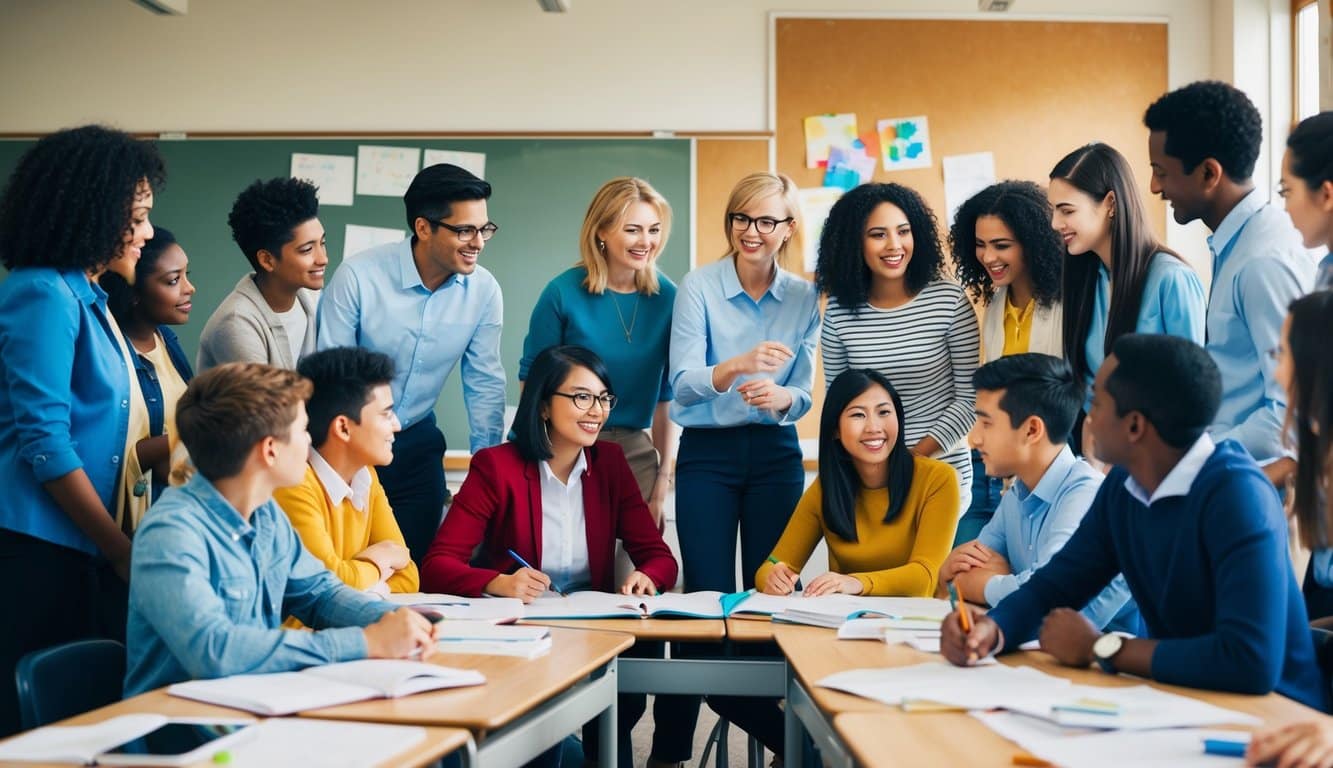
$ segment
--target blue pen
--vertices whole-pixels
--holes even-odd
[[[507,552],[518,564],[525,568],[540,572],[539,569],[535,568],[522,557],[512,549],[508,549]],[[552,581],[550,589],[562,597],[566,596],[564,592],[554,585]]]
[[[1235,757],[1243,757],[1247,746],[1247,742],[1227,739],[1205,739],[1203,743],[1204,745],[1204,753],[1213,755]]]

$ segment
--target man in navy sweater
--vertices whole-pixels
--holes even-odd
[[[1285,517],[1275,489],[1245,450],[1231,439],[1215,446],[1206,433],[1220,404],[1220,373],[1208,354],[1193,342],[1169,336],[1129,334],[1119,338],[1096,376],[1089,420],[1097,457],[1115,465],[1078,529],[1063,548],[1025,584],[986,614],[970,609],[973,631],[964,634],[957,614],[945,619],[941,650],[952,663],[966,665],[1039,636],[1042,648],[1063,664],[1083,668],[1095,661],[1107,673],[1123,672],[1171,684],[1252,694],[1277,692],[1314,707],[1327,710],[1328,696],[1321,686],[1305,610],[1288,556]],[[1100,632],[1077,611],[1106,586],[1122,571],[1148,630],[1148,638],[1132,638]]]

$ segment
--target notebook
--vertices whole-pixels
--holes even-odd
[[[480,672],[405,660],[372,659],[310,667],[299,672],[233,676],[208,680],[198,680],[175,684],[167,689],[171,695],[273,716],[376,698],[397,698],[425,691],[485,684],[485,678]]]
[[[23,733],[0,744],[0,762],[8,763],[17,762],[91,764],[103,753],[153,732],[171,722],[194,722],[189,718],[170,718],[160,714],[140,713],[117,716],[96,724],[84,726],[46,726]],[[217,748],[225,748],[232,739],[218,739]],[[207,723],[225,723],[229,718],[208,718]],[[243,724],[251,721],[237,719],[234,723]],[[256,726],[247,724],[245,731],[251,731]]]
[[[543,655],[550,651],[552,642],[548,628],[534,625],[498,625],[487,622],[446,620],[438,625],[438,649],[445,653],[512,656],[530,659]]]
[[[525,606],[524,619],[591,619],[614,618],[689,618],[718,619],[725,618],[731,602],[742,597],[745,593],[730,595],[719,592],[666,593],[654,596],[635,596],[583,590],[564,597],[549,595],[540,597]]]
[[[883,597],[837,594],[807,597],[800,593],[783,596],[754,594],[744,600],[733,610],[732,615],[771,616],[771,620],[832,628],[838,628],[851,619],[869,617],[931,622],[936,628],[951,609],[948,601],[929,598]]]
[[[446,594],[430,593],[398,593],[389,595],[386,600],[396,605],[425,609],[449,619],[488,621],[494,623],[511,623],[525,616],[523,602],[515,598],[486,597],[482,598],[465,598]]]

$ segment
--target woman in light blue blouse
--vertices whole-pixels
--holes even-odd
[[[686,590],[734,591],[737,529],[741,539],[741,571],[746,589],[753,586],[753,575],[776,544],[803,492],[804,472],[795,423],[810,409],[815,350],[820,324],[818,297],[814,284],[778,266],[798,225],[799,205],[795,183],[784,175],[757,173],[743,178],[733,189],[723,219],[730,250],[721,260],[694,270],[682,280],[675,304],[671,336],[670,375],[674,394],[670,417],[683,427],[676,473],[676,516]],[[760,739],[775,754],[782,754],[781,713],[770,700],[709,699],[713,708]]]
[[[155,189],[165,175],[156,147],[119,131],[89,125],[46,136],[23,155],[0,196],[0,258],[10,273],[0,286],[0,489],[0,559],[21,587],[8,603],[8,625],[0,635],[0,737],[19,728],[13,668],[24,653],[52,645],[95,636],[124,636],[131,542],[114,515],[129,422],[130,379],[119,336],[96,277],[110,268],[132,282],[141,247],[154,233],[148,219]]]
[[[1054,212],[1051,225],[1060,234],[1069,255],[1065,263],[1063,286],[1064,305],[1063,352],[1077,375],[1088,383],[1085,410],[1091,399],[1091,382],[1116,338],[1130,332],[1176,335],[1203,345],[1206,299],[1198,275],[1179,255],[1166,248],[1153,234],[1133,173],[1124,157],[1108,144],[1091,143],[1075,150],[1058,162],[1051,173],[1048,194]]]

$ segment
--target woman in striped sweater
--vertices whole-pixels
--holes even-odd
[[[876,369],[895,383],[908,418],[902,427],[911,453],[946,460],[957,472],[963,498],[970,492],[971,466],[965,438],[973,422],[974,392],[971,381],[979,359],[979,332],[976,314],[959,285],[942,278],[943,251],[934,214],[914,190],[897,184],[865,184],[847,193],[833,206],[821,234],[816,282],[829,297],[823,324],[821,344],[826,385],[848,368]]]

